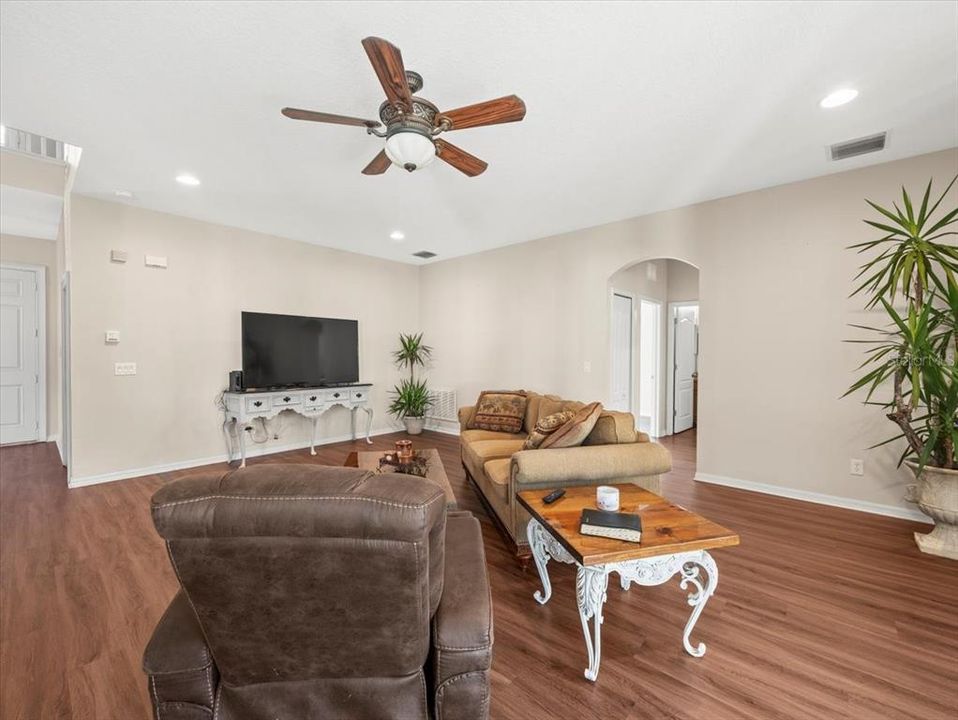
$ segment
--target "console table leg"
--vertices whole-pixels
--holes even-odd
[[[540,578],[543,588],[541,593],[538,589],[534,594],[534,599],[540,604],[546,604],[552,595],[551,584],[547,568],[547,564],[550,559],[542,539],[544,531],[536,520],[530,520],[527,527],[527,536],[530,547]]]
[[[700,641],[695,647],[690,641],[690,635],[708,600],[714,592],[718,582],[718,572],[716,564],[707,551],[702,551],[699,559],[685,563],[682,568],[680,586],[684,590],[691,584],[695,588],[688,594],[688,604],[694,608],[683,632],[683,644],[686,651],[694,657],[702,657],[706,650],[706,645]],[[700,568],[705,570],[707,574],[704,584],[700,575]]]
[[[234,428],[240,450],[241,459],[240,468],[246,468],[245,430],[245,426],[241,427],[238,421],[234,421]]]
[[[315,445],[316,439],[316,432],[317,430],[319,417],[316,416],[312,418],[312,420],[310,451],[311,457],[316,455]]]
[[[231,464],[233,460],[233,443],[231,434],[232,430],[232,426],[236,421],[228,418],[223,422],[222,429],[226,445],[227,453],[227,463]]]
[[[367,416],[366,427],[366,440],[367,444],[374,444],[370,437],[372,421],[373,419],[373,411],[371,407],[364,407],[363,409]]]
[[[584,674],[587,679],[594,682],[597,678],[601,656],[601,642],[602,608],[607,596],[608,578],[608,570],[603,566],[578,566],[576,584],[577,602],[588,654],[589,665]],[[594,634],[594,642],[589,627],[589,619],[593,620]]]

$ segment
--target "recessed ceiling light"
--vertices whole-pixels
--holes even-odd
[[[190,174],[181,174],[176,177],[176,181],[181,184],[189,186],[198,186],[201,184],[199,179],[194,176]]]
[[[390,233],[390,239],[397,242],[401,241],[405,239],[405,234],[399,230],[395,230]]]
[[[859,95],[858,91],[852,88],[842,88],[831,93],[820,101],[820,107],[828,109],[840,106],[852,101]]]

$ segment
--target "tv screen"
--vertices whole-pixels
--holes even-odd
[[[358,322],[354,320],[332,319],[248,312],[242,312],[242,350],[244,385],[247,389],[304,385],[317,386],[359,382],[358,356]]]

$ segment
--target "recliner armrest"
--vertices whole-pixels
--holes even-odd
[[[148,687],[156,717],[165,720],[192,720],[196,718],[211,718],[218,679],[218,672],[194,612],[182,589],[173,599],[158,623],[144,653],[143,668],[148,676]]]
[[[445,543],[445,564],[443,593],[432,623],[432,674],[434,685],[434,707],[437,720],[452,718],[467,720],[480,720],[488,717],[489,697],[489,669],[491,665],[493,637],[492,605],[480,524],[470,513],[454,512],[447,516]]]

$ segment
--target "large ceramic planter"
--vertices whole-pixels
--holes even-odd
[[[952,470],[925,466],[919,476],[917,463],[910,461],[905,462],[916,477],[916,483],[912,490],[910,499],[917,503],[920,509],[935,521],[935,528],[928,534],[915,533],[916,543],[922,552],[958,560],[958,470]]]
[[[411,435],[418,435],[422,433],[424,426],[424,417],[415,417],[407,416],[403,418],[407,433]]]

